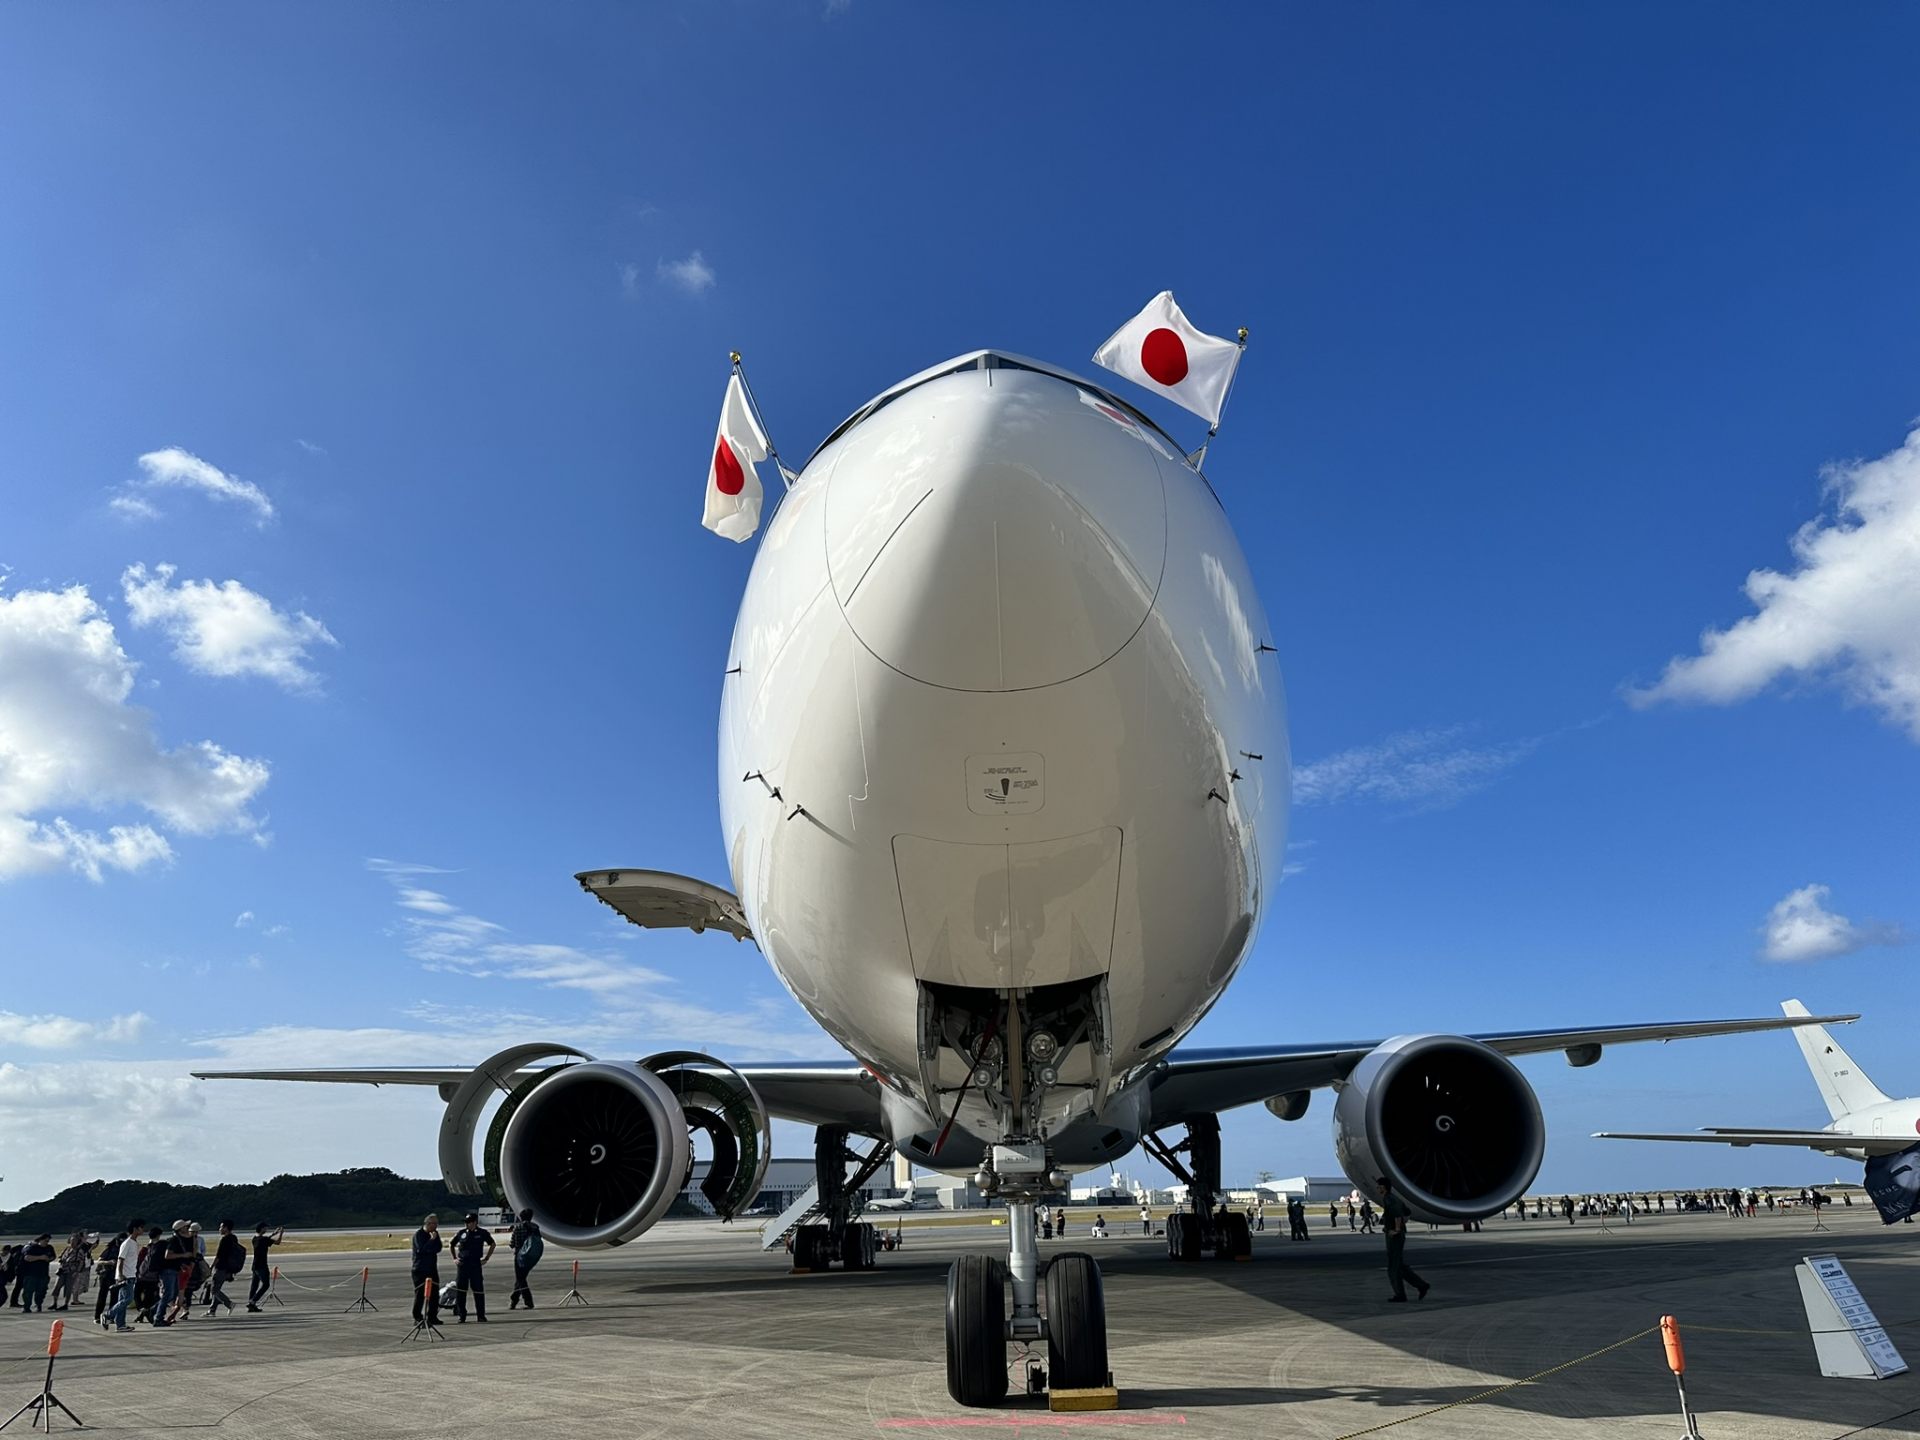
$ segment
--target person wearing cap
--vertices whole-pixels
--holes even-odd
[[[49,1267],[57,1256],[49,1233],[43,1233],[21,1249],[19,1257],[18,1284],[18,1300],[23,1311],[42,1311],[49,1282]]]
[[[1385,1177],[1378,1177],[1375,1183],[1382,1198],[1383,1225],[1387,1254],[1387,1270],[1392,1292],[1389,1303],[1406,1302],[1405,1285],[1411,1283],[1423,1300],[1431,1287],[1404,1262],[1404,1253],[1409,1212],[1406,1202],[1393,1192],[1390,1181]]]
[[[450,1247],[456,1262],[454,1309],[456,1321],[465,1323],[467,1302],[471,1295],[477,1322],[486,1323],[483,1267],[495,1249],[495,1242],[490,1232],[481,1227],[477,1213],[469,1212],[465,1217],[465,1227],[453,1236]]]
[[[183,1262],[189,1261],[193,1253],[189,1222],[181,1219],[174,1222],[170,1232],[153,1241],[146,1260],[147,1272],[157,1283],[158,1293],[153,1312],[155,1328],[161,1328],[172,1324],[174,1304],[179,1293]]]

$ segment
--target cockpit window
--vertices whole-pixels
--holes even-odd
[[[1068,374],[994,353],[989,352],[971,356],[884,393],[846,419],[818,445],[808,461],[860,424],[902,396],[933,380],[974,369],[998,369],[1017,370],[1050,375],[1094,392],[1124,411],[1144,427],[1165,440],[1176,456],[1184,453],[1160,427],[1136,407],[1106,391]]]

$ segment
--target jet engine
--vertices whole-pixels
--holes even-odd
[[[549,1239],[568,1246],[619,1245],[638,1236],[662,1218],[688,1183],[695,1133],[706,1135],[713,1156],[699,1189],[723,1220],[748,1207],[762,1186],[770,1152],[767,1114],[749,1082],[730,1066],[698,1052],[670,1052],[635,1063],[601,1060],[553,1047],[520,1047],[480,1066],[451,1100],[443,1132],[443,1170],[450,1155],[467,1149],[485,1094],[507,1089],[507,1098],[492,1120],[485,1144],[485,1184],[513,1210],[530,1209]],[[518,1067],[534,1053],[578,1056],[578,1061],[529,1072]]]
[[[1462,1222],[1494,1215],[1524,1193],[1538,1172],[1544,1154],[1545,1128],[1538,1102],[1529,1084],[1510,1060],[1482,1043],[1459,1036],[1415,1035],[1390,1038],[1367,1054],[1339,1088],[1334,1111],[1334,1140],[1340,1167],[1364,1195],[1376,1195],[1376,1179],[1385,1175],[1416,1217],[1434,1222]]]

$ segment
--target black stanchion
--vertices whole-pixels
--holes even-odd
[[[578,1289],[579,1262],[575,1259],[572,1263],[572,1275],[571,1288],[561,1298],[558,1304],[563,1307],[570,1304],[587,1305],[591,1304]]]
[[[64,1321],[57,1320],[52,1323],[47,1348],[47,1366],[41,1391],[5,1421],[0,1423],[0,1430],[5,1429],[24,1414],[33,1413],[30,1429],[38,1428],[43,1422],[50,1435],[52,1411],[56,1410],[66,1414],[76,1427],[84,1428],[84,1422],[54,1394],[51,1384],[55,1361],[60,1349],[64,1328]]]
[[[366,1292],[370,1268],[363,1266],[361,1274],[361,1291],[359,1297],[345,1309],[344,1313],[350,1313],[363,1310],[373,1310],[377,1311],[379,1307],[369,1299]]]
[[[422,1319],[416,1320],[410,1333],[402,1338],[402,1343],[421,1338],[424,1333],[429,1341],[445,1340],[437,1319],[436,1281],[430,1277],[424,1281],[423,1308]]]

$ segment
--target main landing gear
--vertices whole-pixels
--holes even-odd
[[[848,1144],[849,1128],[842,1126],[820,1126],[816,1133],[816,1180],[818,1191],[816,1210],[822,1221],[799,1225],[793,1233],[793,1265],[796,1270],[826,1271],[837,1261],[849,1270],[873,1269],[879,1242],[874,1225],[854,1220],[862,1188],[889,1158],[893,1147],[880,1141],[864,1156]],[[850,1161],[856,1166],[852,1174],[847,1173]]]
[[[1170,1147],[1156,1133],[1141,1137],[1144,1150],[1188,1186],[1189,1210],[1168,1217],[1166,1232],[1169,1259],[1179,1262],[1195,1261],[1205,1253],[1222,1260],[1250,1259],[1252,1251],[1251,1233],[1246,1214],[1216,1206],[1220,1195],[1220,1133],[1217,1115],[1203,1112],[1186,1120],[1187,1137]],[[1178,1156],[1186,1154],[1189,1164],[1183,1164]]]

